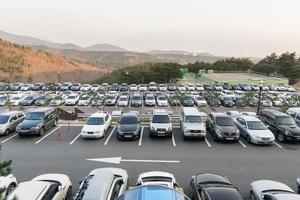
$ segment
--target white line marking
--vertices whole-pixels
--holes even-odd
[[[173,147],[176,147],[176,144],[174,134],[172,134],[172,139]]]
[[[69,144],[71,145],[80,137],[81,133],[81,131]]]
[[[105,145],[107,145],[109,141],[109,140],[114,132],[116,128],[115,126],[110,133],[104,144]]]
[[[244,148],[248,148],[247,147],[240,139],[239,142]]]
[[[143,133],[144,129],[144,127],[142,127],[140,137],[138,146],[141,146],[142,142]]]
[[[283,147],[276,142],[273,143],[280,148],[281,148]]]
[[[207,139],[208,138],[205,138],[205,142],[206,142],[209,148],[211,148],[211,145]]]
[[[122,157],[112,157],[108,158],[93,158],[85,159],[89,161],[102,162],[114,164],[120,164],[120,162],[142,162],[159,163],[180,163],[180,161],[176,160],[142,160],[126,159],[122,159]]]
[[[1,140],[1,144],[2,144],[17,136],[17,134],[15,134],[6,139],[2,141]]]
[[[58,126],[55,128],[50,132],[43,137],[34,143],[37,144],[38,144],[50,135],[62,126]]]

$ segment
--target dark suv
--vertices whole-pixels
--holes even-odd
[[[300,141],[300,129],[296,124],[293,118],[287,114],[281,112],[276,110],[270,109],[264,109],[260,111],[259,116],[262,121],[267,125],[269,126],[269,128],[277,138],[280,142],[287,141]]]
[[[41,136],[45,134],[45,132],[54,126],[56,126],[58,120],[58,116],[56,108],[50,107],[45,107],[41,108],[33,109],[26,113],[26,116],[23,122],[19,124],[16,128],[16,133],[21,136],[24,135],[37,135]]]
[[[207,121],[207,127],[210,132],[212,135],[215,141],[221,140],[228,141],[239,141],[240,135],[239,131],[231,117],[230,117],[224,113],[211,113],[209,114],[209,118]]]

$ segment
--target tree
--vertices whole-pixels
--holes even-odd
[[[11,174],[12,170],[11,167],[12,161],[10,160],[6,161],[1,161],[0,164],[0,176],[6,176],[10,174]],[[1,198],[3,195],[3,194],[6,190],[6,188],[0,188],[0,196],[0,200],[2,200]]]
[[[22,67],[26,65],[27,65],[24,58],[22,56],[14,54],[15,53],[8,54],[4,54],[4,52],[0,51],[0,71],[1,71],[8,74],[9,75],[9,79],[12,80],[13,75],[16,74],[20,73],[23,71]]]

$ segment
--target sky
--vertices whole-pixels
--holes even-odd
[[[48,40],[53,42],[72,43],[85,46],[101,43],[113,44],[132,51],[147,51],[156,49],[165,50],[184,50],[194,52],[208,52],[212,54],[221,56],[262,57],[274,52],[281,53],[288,51],[300,53],[300,0],[294,0],[162,0],[0,0],[0,30],[16,34],[30,36]]]

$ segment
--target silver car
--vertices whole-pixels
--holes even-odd
[[[250,200],[300,200],[300,195],[296,194],[290,187],[283,183],[275,181],[269,180],[259,180],[251,183],[250,188]]]
[[[248,116],[243,115],[239,116],[234,120],[242,136],[245,137],[248,143],[261,144],[273,144],[275,140],[275,136],[273,134],[263,122],[259,119],[255,117],[251,116]]]
[[[15,131],[17,125],[21,123],[24,119],[25,118],[25,114],[23,112],[17,111],[8,111],[10,112],[5,112],[0,114],[0,135],[8,135],[12,132]]]

